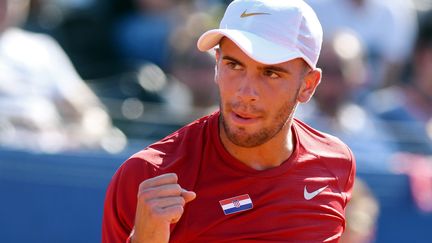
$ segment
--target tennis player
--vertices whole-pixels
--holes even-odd
[[[235,0],[228,7],[218,29],[207,31],[198,39],[198,47],[202,52],[216,47],[216,67],[215,80],[220,93],[220,110],[195,121],[132,156],[118,169],[109,186],[105,203],[102,234],[103,242],[163,243],[175,242],[338,242],[345,226],[345,209],[351,197],[355,173],[355,160],[349,148],[336,137],[317,131],[293,116],[298,104],[308,102],[321,80],[321,70],[316,67],[322,43],[322,28],[313,10],[303,0]]]

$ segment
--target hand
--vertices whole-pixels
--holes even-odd
[[[177,175],[173,173],[167,173],[144,181],[139,185],[137,206],[136,210],[135,223],[131,238],[131,243],[141,243],[145,242],[160,243],[166,243],[169,241],[170,233],[170,224],[178,222],[184,211],[185,204],[195,199],[196,195],[194,192],[185,190],[177,183],[178,179]]]

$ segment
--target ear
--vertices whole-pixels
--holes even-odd
[[[313,95],[316,89],[321,81],[322,75],[322,70],[319,68],[317,68],[313,70],[304,75],[302,86],[299,93],[297,100],[301,103],[305,103],[309,101]]]
[[[217,63],[220,57],[221,53],[221,52],[220,48],[219,47],[214,49],[215,51],[215,57]]]

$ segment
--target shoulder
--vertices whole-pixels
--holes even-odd
[[[293,124],[296,130],[299,141],[300,151],[306,154],[310,154],[317,158],[320,164],[328,169],[330,172],[343,181],[345,181],[355,173],[355,158],[350,148],[342,141],[338,138],[334,136],[317,130],[304,123],[296,119]]]
[[[298,135],[299,142],[302,147],[307,151],[314,154],[319,157],[326,157],[343,158],[347,159],[352,160],[352,153],[348,146],[342,141],[338,138],[325,132],[319,131],[311,127],[305,123],[295,118],[293,125]]]
[[[352,195],[352,190],[355,178],[356,170],[356,163],[355,158],[350,148],[346,144],[336,137],[312,128],[299,120],[295,119],[293,124],[298,136],[301,151],[305,154],[311,154],[318,160],[312,160],[317,162],[327,171],[337,179],[339,188],[344,197],[345,205],[349,201]]]
[[[293,125],[296,130],[299,141],[300,149],[305,154],[311,154],[316,158],[320,165],[324,167],[332,175],[337,179],[341,191],[344,195],[345,201],[346,203],[350,199],[356,171],[356,163],[355,158],[350,148],[338,138],[329,134],[317,130],[304,123],[299,120],[295,119]]]

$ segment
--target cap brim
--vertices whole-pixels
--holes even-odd
[[[298,50],[289,48],[276,44],[254,34],[247,32],[238,30],[218,29],[206,31],[200,38],[197,43],[197,46],[200,51],[207,51],[219,44],[220,40],[224,37],[226,37],[233,41],[243,52],[256,61],[262,63],[271,65],[286,62],[298,58],[303,58],[310,66],[314,68],[313,63],[301,54]]]

